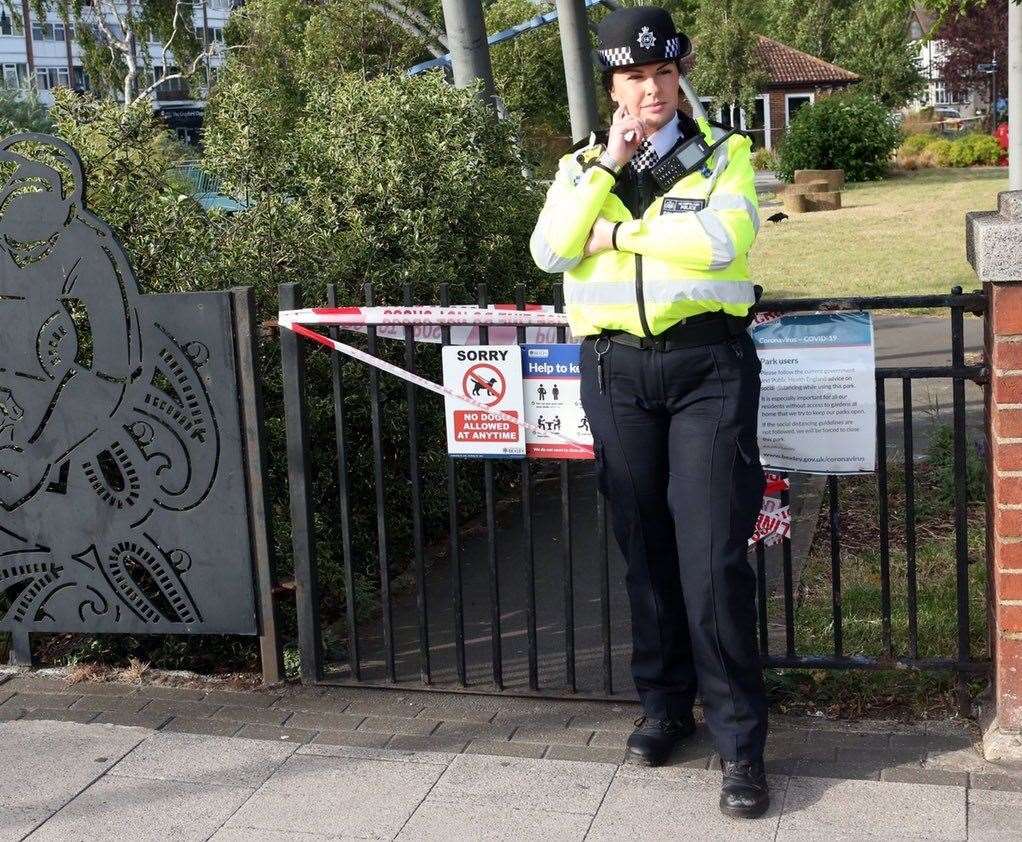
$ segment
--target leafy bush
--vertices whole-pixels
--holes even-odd
[[[474,302],[476,284],[486,283],[493,301],[513,301],[516,283],[528,283],[530,298],[547,301],[553,282],[533,267],[527,243],[542,200],[542,191],[523,175],[524,161],[516,141],[516,121],[497,121],[471,90],[456,90],[437,73],[411,78],[399,75],[325,77],[314,71],[293,76],[290,102],[282,108],[273,87],[253,78],[242,65],[227,66],[207,110],[204,169],[221,180],[224,190],[244,196],[249,208],[232,223],[240,246],[236,265],[226,277],[255,284],[263,319],[275,317],[278,283],[300,281],[306,304],[325,303],[327,284],[336,284],[340,304],[364,303],[363,283],[372,282],[378,303],[402,303],[404,283],[409,283],[416,303],[438,303],[439,284],[448,282],[454,302]],[[333,409],[328,355],[311,353],[307,373],[312,486],[319,538],[319,566],[327,618],[341,613],[344,580],[338,527]],[[360,363],[343,364],[351,491],[356,589],[373,590],[378,562],[370,421],[366,368]],[[388,536],[395,575],[407,564],[411,518],[405,385],[394,378],[382,377],[382,426]],[[282,425],[272,408],[280,402],[279,356],[275,345],[267,346],[264,366],[272,453],[280,454],[271,467],[280,556],[290,558]],[[446,453],[442,404],[434,398],[419,400],[421,471],[425,487],[445,487]],[[441,533],[448,519],[446,494],[424,495],[427,541]],[[459,471],[461,512],[471,514],[482,489],[470,468]],[[419,372],[434,379],[440,375],[436,349],[421,349]],[[381,339],[379,354],[403,363],[403,345]]]
[[[1002,153],[999,143],[991,134],[974,133],[959,139],[958,143],[968,146],[971,156],[971,162],[967,165],[978,166],[996,166],[1000,160]]]
[[[80,150],[86,169],[91,207],[111,224],[136,268],[144,293],[255,286],[261,321],[276,318],[278,283],[300,282],[307,304],[325,303],[327,283],[336,284],[340,304],[363,303],[363,284],[370,280],[380,303],[401,303],[404,283],[410,284],[417,303],[438,303],[438,284],[449,282],[453,302],[473,302],[476,284],[486,282],[493,301],[513,301],[516,283],[528,283],[530,299],[550,300],[552,281],[533,267],[527,244],[543,193],[525,177],[513,121],[499,122],[471,91],[454,89],[437,73],[423,77],[299,74],[286,98],[266,78],[229,65],[207,110],[203,170],[221,180],[223,190],[247,202],[243,213],[206,212],[168,176],[179,152],[150,106],[129,109],[60,90],[53,112],[58,133]],[[337,493],[329,355],[312,351],[307,366],[312,477],[325,620],[342,615],[344,582],[337,517]],[[385,377],[381,378],[383,451],[388,527],[395,575],[408,563],[411,511],[404,383]],[[267,422],[268,480],[279,573],[286,578],[291,566],[279,347],[275,337],[263,341],[261,366]],[[371,501],[374,491],[366,369],[356,362],[343,365],[352,500]],[[420,468],[425,488],[445,487],[446,457],[442,403],[430,397],[420,399]],[[353,515],[355,591],[366,596],[374,592],[377,561],[375,508],[360,503]],[[446,494],[424,494],[426,541],[441,535],[448,521]],[[459,506],[469,516],[483,492],[473,465],[459,470]],[[440,374],[435,347],[419,351],[419,371],[434,379]],[[400,363],[404,345],[381,339],[379,353]]]
[[[953,141],[941,138],[931,144],[921,152],[918,158],[920,166],[927,167],[949,167],[954,147]]]
[[[53,130],[54,124],[48,109],[40,100],[36,88],[16,89],[0,87],[0,137],[19,132],[38,132],[47,133]]]
[[[999,162],[1001,154],[1000,146],[994,137],[980,133],[972,133],[952,140],[929,134],[915,134],[908,137],[898,149],[897,158],[898,165],[906,169],[915,169],[919,167],[967,167],[981,165],[995,165]]]
[[[751,157],[752,165],[757,171],[770,170],[776,170],[778,163],[777,157],[773,151],[762,146],[754,152]]]
[[[900,139],[900,133],[892,121],[888,110],[870,97],[855,92],[832,95],[819,99],[813,104],[799,109],[789,128],[780,151],[778,174],[789,183],[798,169],[843,169],[848,181],[876,180],[883,177]]]
[[[912,155],[916,155],[921,152],[931,144],[939,139],[937,135],[927,132],[913,133],[906,137],[899,148],[899,152]]]

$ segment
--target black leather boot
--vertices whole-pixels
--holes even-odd
[[[747,761],[730,761],[722,760],[722,769],[723,777],[720,804],[721,811],[726,815],[738,818],[757,818],[765,813],[770,803],[767,780],[763,760]]]
[[[695,731],[695,721],[691,716],[681,719],[666,719],[654,720],[644,716],[636,720],[636,728],[626,742],[628,760],[635,764],[649,766],[658,766],[663,764],[680,744]]]

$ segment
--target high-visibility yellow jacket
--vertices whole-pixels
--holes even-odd
[[[607,170],[593,165],[605,147],[590,140],[590,146],[563,156],[529,244],[535,262],[544,272],[564,272],[565,311],[574,336],[594,334],[604,328],[624,330],[639,336],[658,334],[683,318],[707,311],[722,310],[736,316],[745,316],[755,299],[746,258],[760,227],[750,138],[736,133],[714,151],[703,169],[689,174],[652,202],[637,219],[614,191],[615,179]],[[583,258],[582,253],[595,220],[600,217],[620,223],[614,248]],[[709,144],[724,136],[726,131],[700,118],[697,125]],[[704,209],[673,212],[689,203],[664,201],[673,198],[706,200]]]

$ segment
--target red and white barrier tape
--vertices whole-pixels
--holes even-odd
[[[280,326],[290,330],[299,335],[372,366],[380,370],[433,392],[466,403],[486,412],[504,421],[538,434],[560,440],[572,448],[590,455],[592,449],[583,444],[553,431],[544,429],[511,415],[492,408],[481,402],[455,392],[443,386],[339,341],[334,340],[304,326],[296,321],[288,323],[281,322]]]
[[[324,324],[338,326],[388,325],[460,325],[541,326],[568,327],[567,317],[562,313],[557,313],[544,309],[517,310],[508,305],[500,305],[492,309],[469,306],[440,307],[430,306],[390,307],[354,307],[312,308],[280,311],[278,321],[281,326]]]
[[[529,326],[567,327],[566,316],[543,309],[516,310],[507,305],[498,305],[499,309],[486,309],[470,306],[443,307],[423,306],[401,307],[354,307],[314,308],[280,311],[278,318],[279,326],[434,393],[466,403],[522,428],[544,436],[558,439],[573,448],[591,454],[589,447],[558,433],[540,428],[514,416],[504,413],[346,344],[320,334],[304,325],[328,325],[346,328],[357,328],[369,325],[424,325]],[[779,498],[765,496],[750,545],[762,540],[768,546],[790,536],[790,507],[781,505]],[[790,489],[788,478],[768,473],[766,494]],[[777,318],[780,314],[770,313],[758,320],[765,322]]]

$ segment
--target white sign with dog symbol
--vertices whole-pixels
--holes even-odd
[[[525,438],[523,428],[511,420],[524,418],[521,347],[515,345],[498,346],[446,346],[442,352],[444,386],[452,392],[464,396],[464,401],[450,396],[445,399],[449,455],[482,458],[518,458],[526,456]],[[487,412],[488,407],[504,416]]]

